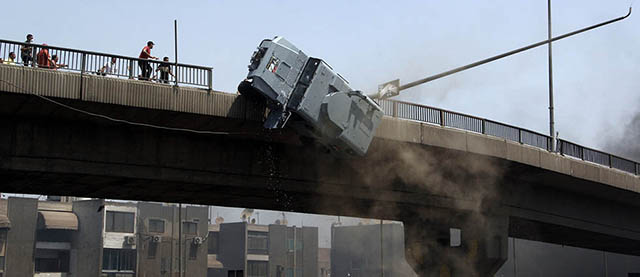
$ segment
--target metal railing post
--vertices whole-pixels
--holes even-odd
[[[441,126],[443,126],[444,128],[445,124],[445,120],[444,111],[442,110],[440,110],[440,116]]]
[[[481,128],[482,134],[486,134],[486,120],[484,119],[481,120],[482,125]]]
[[[80,94],[80,99],[83,99],[84,93],[83,94],[84,86],[84,75],[86,67],[86,53],[82,53],[81,57],[80,74],[80,89],[79,96]]]
[[[32,67],[36,67],[37,59],[37,47],[33,46],[32,45],[32,49],[31,64]]]
[[[523,143],[522,136],[522,130],[520,129],[518,129],[518,141],[521,145]]]
[[[611,169],[612,167],[612,155],[610,154],[608,154],[608,164]]]
[[[210,69],[208,72],[208,87],[209,91],[212,91],[212,85],[213,73],[213,69]]]
[[[131,59],[129,61],[129,79],[134,79],[134,61],[135,60]]]
[[[397,113],[398,103],[394,101],[393,102],[392,116],[395,118],[397,118],[397,114],[399,113]]]
[[[81,76],[85,73],[86,65],[86,53],[82,53],[81,60],[81,71],[80,69]]]

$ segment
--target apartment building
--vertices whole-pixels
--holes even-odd
[[[314,227],[290,227],[283,225],[258,225],[245,222],[226,223],[209,226],[208,245],[208,277],[237,277],[241,276],[256,277],[314,277],[318,276],[318,229]]]
[[[67,203],[20,198],[10,198],[6,200],[0,200],[0,277],[9,276],[65,277],[70,276],[130,277],[137,276],[179,276],[179,272],[183,271],[183,276],[206,276],[207,268],[207,247],[205,243],[207,231],[207,207],[187,206],[180,210],[176,205],[168,205],[156,203],[138,203],[106,202],[102,200],[89,200]]]

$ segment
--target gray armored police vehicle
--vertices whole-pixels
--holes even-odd
[[[312,138],[337,154],[365,155],[383,115],[382,109],[370,98],[359,91],[351,89],[346,81],[321,59],[310,57],[282,37],[263,40],[251,57],[248,76],[238,87],[238,91],[243,95],[259,97],[266,100],[269,113],[264,123],[264,128],[275,129],[288,125],[295,129],[302,137]]]
[[[247,78],[239,84],[238,91],[244,95],[252,95],[265,99],[270,112],[264,124],[267,129],[283,128],[287,124],[295,128],[303,138],[312,138],[338,154],[365,155],[383,115],[383,111],[372,98],[383,99],[395,96],[404,90],[500,59],[537,47],[625,19],[632,13],[630,8],[626,15],[510,51],[444,72],[402,85],[397,79],[380,85],[378,91],[367,95],[351,89],[346,81],[321,59],[310,57],[282,37],[263,40],[251,58]]]

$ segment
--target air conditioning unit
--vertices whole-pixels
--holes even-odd
[[[135,245],[136,240],[135,236],[125,236],[124,240],[125,244],[130,245]]]
[[[151,242],[156,243],[160,243],[162,240],[161,236],[155,235],[151,237]]]
[[[199,245],[203,244],[203,240],[204,241],[202,237],[194,237],[192,241],[194,245]]]

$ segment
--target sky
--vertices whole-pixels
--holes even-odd
[[[517,1],[503,0],[481,1],[336,1],[332,0],[311,2],[289,1],[99,1],[25,1],[20,6],[44,8],[31,9],[27,21],[21,12],[3,14],[4,27],[1,38],[12,40],[24,40],[26,33],[33,33],[37,43],[132,56],[137,56],[148,39],[156,43],[152,55],[174,57],[174,20],[178,20],[178,62],[214,67],[214,89],[234,93],[239,82],[246,76],[249,57],[262,39],[282,35],[310,55],[324,59],[356,89],[368,92],[375,91],[380,83],[399,78],[402,84],[545,39],[547,35],[547,1]],[[640,71],[640,18],[634,14],[626,20],[554,43],[553,53],[556,129],[562,138],[590,147],[601,148],[622,134],[626,125],[638,110],[640,100],[636,92],[640,87],[635,75]],[[549,134],[547,47],[535,49],[405,91],[400,99],[488,118]],[[626,14],[633,0],[585,1],[552,1],[553,32],[555,36]]]
[[[376,91],[378,84],[399,78],[402,84],[546,39],[547,35],[547,1],[501,0],[479,1],[446,0],[418,1],[333,0],[306,2],[288,0],[274,1],[119,1],[40,1],[22,0],[13,12],[3,12],[1,39],[23,41],[27,33],[34,34],[36,43],[136,57],[149,39],[156,43],[152,55],[174,59],[174,20],[178,20],[178,59],[182,63],[214,67],[214,89],[234,94],[237,85],[246,75],[249,58],[261,40],[281,35],[311,56],[322,58],[350,82],[351,88],[368,92]],[[601,148],[616,142],[640,107],[640,81],[637,77],[640,67],[640,15],[632,14],[630,18],[553,44],[553,72],[557,130],[561,138],[594,148]],[[479,116],[549,134],[547,50],[545,46],[407,90],[399,99]],[[598,1],[594,0],[568,1],[552,1],[553,32],[555,36],[624,15],[632,4],[631,0]],[[260,223],[272,223],[279,214],[263,212]],[[228,218],[239,217],[241,209],[219,209]],[[292,213],[289,222],[302,222],[304,217]],[[326,217],[318,221],[337,221],[336,217]],[[30,7],[27,13],[19,7]]]

